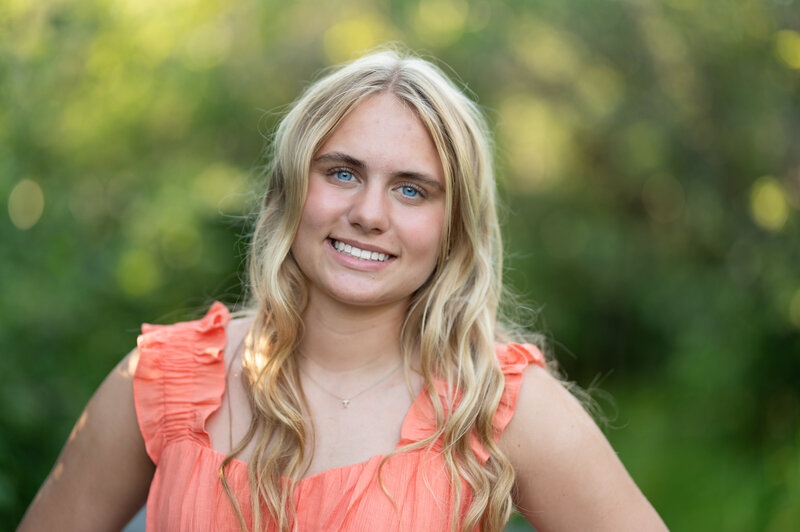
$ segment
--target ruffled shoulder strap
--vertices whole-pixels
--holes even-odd
[[[513,416],[524,371],[530,363],[545,367],[545,359],[540,350],[532,344],[522,344],[495,345],[495,353],[505,378],[504,390],[493,420],[493,436],[497,441]],[[433,405],[429,395],[423,391],[412,406],[402,426],[399,447],[420,441],[435,433],[436,429]],[[474,431],[469,445],[482,464],[489,458],[489,454],[480,443]],[[448,388],[445,382],[438,380],[434,382],[437,393],[445,406]],[[441,440],[433,444],[433,451],[440,451],[442,447]],[[459,395],[455,394],[458,402]]]
[[[536,346],[529,344],[508,343],[507,345],[495,345],[496,354],[505,378],[505,387],[492,423],[495,441],[499,440],[503,431],[513,417],[524,371],[531,363],[545,368],[545,359],[543,354]],[[473,451],[482,463],[489,459],[489,454],[477,440],[477,438],[473,438],[472,445]]]
[[[225,367],[223,355],[226,339],[226,326],[230,319],[229,310],[221,303],[216,301],[202,319],[166,325],[143,324],[137,343],[140,355],[133,382],[136,414],[148,454],[156,465],[164,448],[173,441],[192,439],[205,446],[210,446],[210,439],[205,430],[205,421],[220,405],[225,386]]]

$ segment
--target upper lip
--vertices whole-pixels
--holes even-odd
[[[354,240],[331,236],[330,239],[334,241],[342,242],[348,244],[361,250],[366,250],[366,251],[382,253],[389,256],[396,256],[388,251],[380,247],[364,243]]]

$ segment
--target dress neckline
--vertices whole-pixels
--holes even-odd
[[[209,417],[218,412],[221,407],[224,394],[228,392],[227,383],[228,368],[224,355],[228,342],[228,325],[231,320],[230,310],[223,303],[220,310],[224,310],[224,321],[222,325],[223,337],[222,348],[220,352],[220,357],[224,370],[221,376],[223,392],[216,407],[203,422],[202,433],[207,437],[208,445],[192,439],[192,443],[212,452],[221,462],[228,454],[215,448],[211,444],[211,439],[206,426]],[[411,428],[412,421],[419,411],[418,406],[426,394],[425,386],[415,398],[404,416],[401,426],[400,438],[392,452],[397,450],[407,445],[406,441]],[[375,460],[381,460],[392,453],[384,453],[370,456],[366,460],[356,463],[333,467],[302,478],[296,483],[299,485],[306,481],[312,481],[323,477],[329,474],[359,468],[363,468]],[[249,463],[234,457],[230,461],[243,469],[248,469]]]

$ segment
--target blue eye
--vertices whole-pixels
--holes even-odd
[[[346,182],[352,181],[354,178],[353,174],[351,172],[344,170],[338,170],[335,175],[338,180]]]
[[[420,195],[420,191],[417,189],[411,186],[406,185],[401,187],[401,192],[405,197],[414,198],[418,197]]]

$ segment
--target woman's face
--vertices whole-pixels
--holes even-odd
[[[446,204],[443,169],[431,137],[414,111],[391,94],[381,93],[370,97],[355,107],[315,154],[310,166],[307,196],[292,249],[293,256],[308,280],[310,303],[325,298],[352,305],[373,306],[407,303],[411,295],[428,279],[436,264],[444,223]]]

